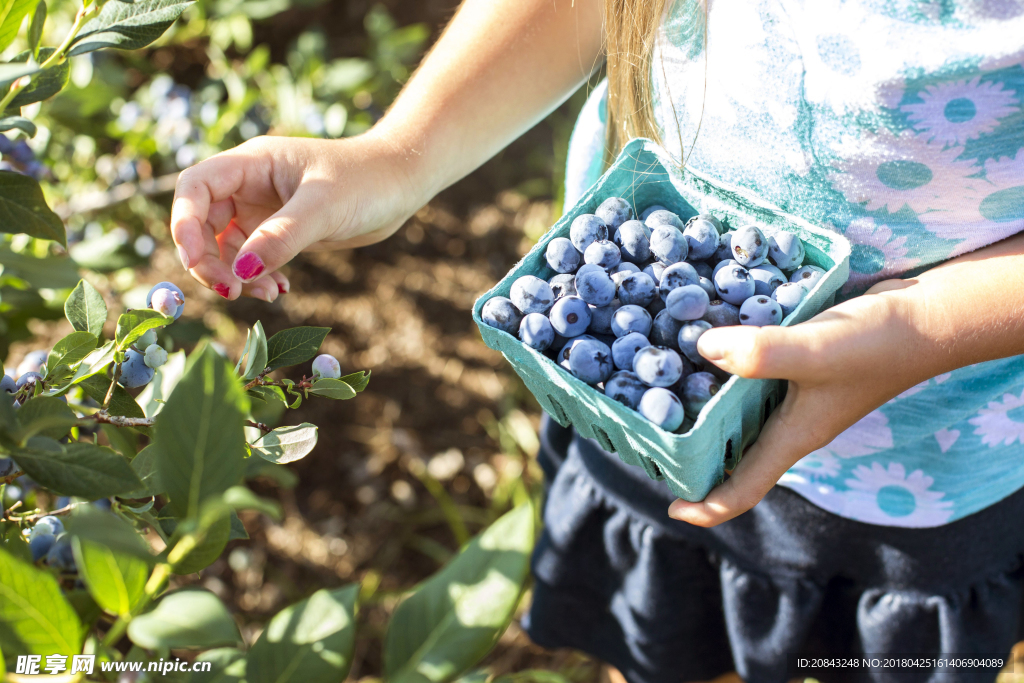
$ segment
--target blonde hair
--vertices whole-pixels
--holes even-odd
[[[662,137],[654,117],[652,75],[654,49],[662,17],[667,5],[676,2],[690,2],[702,6],[706,16],[703,25],[705,51],[707,42],[706,4],[700,0],[605,0],[604,15],[606,42],[608,92],[607,99],[607,131],[606,150],[610,157],[605,160],[608,165],[628,141],[635,137],[647,137],[662,145]],[[681,137],[678,142],[680,155],[684,152]]]

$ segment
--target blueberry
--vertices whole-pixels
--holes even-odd
[[[16,380],[12,377],[5,374],[0,381],[0,391],[5,392],[8,394],[14,394],[18,389]]]
[[[623,261],[609,272],[613,274],[623,273],[625,274],[642,272],[639,266],[634,263],[627,261]]]
[[[33,527],[30,536],[34,534],[47,534],[56,536],[64,532],[65,528],[63,522],[59,517],[52,515],[48,515],[41,518]]]
[[[675,289],[670,292],[666,301],[666,309],[671,316],[681,321],[697,320],[703,317],[707,310],[710,300],[706,291],[698,285],[687,285]]]
[[[620,338],[632,332],[637,332],[646,337],[650,332],[652,324],[652,317],[646,309],[636,305],[623,305],[612,315],[611,328],[616,337]]]
[[[711,279],[714,280],[714,276],[723,268],[730,266],[739,266],[739,263],[732,259],[725,259],[716,264],[713,269]]]
[[[46,557],[46,561],[49,566],[63,572],[74,572],[76,568],[72,547],[70,541],[70,537],[66,534],[60,534],[48,551]]]
[[[698,285],[700,277],[695,269],[691,264],[684,262],[679,262],[666,267],[662,273],[659,288],[659,294],[663,301],[666,300],[670,292],[677,288],[688,285]]]
[[[768,255],[771,261],[782,270],[793,270],[801,266],[805,255],[805,250],[803,244],[797,235],[791,232],[782,230],[768,237],[769,251]]]
[[[652,230],[657,227],[662,226],[672,226],[681,231],[684,229],[684,224],[677,214],[667,210],[652,212],[644,221],[645,226]]]
[[[639,332],[631,332],[616,339],[611,346],[612,355],[615,366],[621,370],[632,370],[634,356],[638,350],[651,345],[647,337]]]
[[[555,334],[548,318],[541,313],[530,313],[523,317],[519,331],[519,339],[528,346],[538,351],[542,351],[548,348],[554,340]]]
[[[602,202],[595,211],[596,216],[598,217],[613,231],[625,222],[633,218],[633,210],[630,204],[624,199],[617,197],[610,197]]]
[[[687,359],[694,363],[701,364],[705,363],[704,359],[697,350],[697,343],[700,336],[707,330],[712,328],[711,324],[703,320],[698,320],[683,325],[679,330],[678,339],[678,345],[681,352]]]
[[[762,264],[762,265],[752,268],[749,271],[755,282],[755,295],[770,296],[778,286],[787,282],[786,276],[775,266],[770,264]]]
[[[709,300],[714,300],[718,298],[717,291],[712,280],[706,277],[701,277],[698,285],[708,294]]]
[[[596,241],[608,239],[609,235],[608,225],[600,218],[592,214],[583,214],[574,219],[570,227],[570,239],[574,247],[582,254],[590,244]]]
[[[570,273],[560,274],[554,276],[549,280],[549,284],[556,299],[566,296],[573,296],[577,295],[575,284],[575,275]]]
[[[689,259],[700,260],[709,258],[714,255],[720,244],[719,233],[714,224],[709,221],[698,216],[689,220],[682,234],[687,238]]]
[[[30,372],[20,375],[16,383],[16,388],[20,390],[28,384],[35,385],[42,382],[43,378],[41,374],[37,372]]]
[[[683,365],[682,360],[678,353],[670,348],[654,346],[649,346],[638,350],[634,357],[633,371],[647,386],[669,387],[676,383],[683,374]]]
[[[732,259],[731,242],[735,231],[729,231],[720,235],[719,242],[719,246],[711,260],[716,261],[720,261]]]
[[[25,164],[36,159],[33,151],[29,146],[25,140],[19,140],[15,144],[10,153],[13,159],[21,164]]]
[[[641,415],[661,428],[671,432],[676,430],[682,425],[685,415],[683,404],[675,394],[666,388],[654,387],[644,393],[638,405],[637,410]]]
[[[338,379],[341,375],[341,369],[339,361],[333,356],[329,354],[321,354],[316,357],[312,363],[312,373],[314,377],[329,379]],[[149,352],[147,348],[147,359]]]
[[[714,327],[730,326],[739,325],[739,308],[733,304],[720,300],[713,300],[709,303],[707,311],[703,319]]]
[[[772,295],[772,299],[778,303],[782,310],[783,316],[788,316],[794,311],[806,295],[807,291],[801,283],[785,283],[777,288]]]
[[[46,556],[54,544],[56,539],[52,534],[47,535],[39,535],[30,539],[29,546],[33,562],[37,562]]]
[[[790,282],[798,282],[804,286],[809,292],[825,274],[825,270],[819,267],[812,265],[807,265],[796,270],[790,277]]]
[[[654,300],[646,307],[648,311],[652,316],[652,318],[656,316],[660,313],[666,309],[665,303],[660,296],[656,296]]]
[[[779,304],[768,296],[758,296],[749,297],[741,306],[739,315],[741,324],[755,326],[778,325],[783,319],[782,309]]]
[[[583,334],[578,336],[567,339],[563,346],[556,356],[556,362],[567,370],[570,369],[569,361],[572,350],[577,343],[588,340],[593,341],[597,341],[595,336],[588,334]]]
[[[152,344],[145,348],[144,357],[144,361],[147,366],[154,369],[159,368],[167,362],[168,355],[166,350],[156,344]]]
[[[699,214],[690,220],[702,220],[711,223],[717,232],[721,234],[725,232],[724,226],[719,219],[711,214]]]
[[[621,301],[615,299],[609,305],[601,307],[589,305],[591,320],[588,331],[598,334],[611,334],[612,330],[611,325],[612,316],[622,305]]]
[[[562,237],[556,237],[548,243],[545,254],[546,261],[551,268],[558,273],[572,273],[577,269],[581,261],[581,254],[569,239]]]
[[[650,239],[650,229],[638,220],[631,220],[623,223],[616,231],[614,235],[614,242],[620,248],[621,260],[638,264],[647,262],[651,258]]]
[[[481,318],[488,325],[513,335],[517,334],[523,314],[510,299],[500,296],[494,296],[487,300],[481,309]]]
[[[755,289],[755,282],[747,269],[741,266],[731,266],[721,269],[715,274],[714,283],[720,299],[737,306],[741,305],[747,298],[754,295]]]
[[[526,275],[519,278],[512,284],[509,297],[514,305],[524,314],[533,313],[548,313],[555,299],[554,293],[546,281],[531,275]]]
[[[643,395],[648,389],[632,371],[619,371],[614,373],[605,382],[604,392],[610,398],[636,411]]]
[[[699,276],[710,280],[713,276],[713,268],[707,261],[694,261],[692,262],[688,262],[695,270]]]
[[[569,359],[570,371],[579,379],[588,384],[595,385],[609,378],[614,368],[610,349],[604,344],[596,340],[584,340],[574,344]]]
[[[658,289],[653,279],[645,273],[639,272],[628,274],[619,281],[617,291],[619,300],[624,304],[632,304],[642,306],[647,306],[657,297]]]
[[[48,359],[48,351],[44,350],[34,350],[26,355],[17,367],[16,375],[21,376],[27,373],[41,373],[45,367]]]
[[[590,325],[591,319],[591,313],[586,301],[577,296],[565,296],[556,301],[550,312],[549,317],[552,326],[557,333],[566,337],[575,337],[584,333]]]
[[[135,344],[138,349],[146,349],[151,345],[158,343],[157,331],[153,329],[148,330],[136,340]]]
[[[175,319],[180,318],[184,307],[185,297],[182,291],[175,284],[168,282],[160,282],[152,287],[147,295],[146,302],[146,307],[151,307],[152,299],[155,293],[161,289],[168,289],[177,294],[181,302],[174,314]]]
[[[622,259],[619,247],[611,241],[607,240],[599,240],[590,244],[586,249],[584,253],[584,263],[598,265],[606,270],[610,270],[618,266]]]
[[[126,353],[126,360],[120,367],[119,383],[125,388],[130,389],[144,386],[152,380],[155,374],[154,370],[146,365],[144,355],[133,349],[129,349]]]
[[[708,372],[697,372],[688,376],[684,383],[682,393],[682,400],[685,412],[695,419],[703,408],[721,389],[721,384],[715,376]]]
[[[14,462],[11,458],[5,457],[0,457],[0,477],[6,477],[13,473],[16,469]]]
[[[578,296],[588,303],[597,306],[606,306],[615,298],[616,290],[615,284],[608,273],[599,267],[593,269],[581,270],[577,273],[575,283]]]
[[[669,211],[666,207],[659,205],[652,205],[647,208],[640,214],[639,219],[642,221],[646,221],[649,216],[653,213],[657,211]]]
[[[660,285],[661,278],[664,270],[668,267],[668,265],[660,262],[655,262],[650,264],[649,264],[643,268],[643,272],[649,275],[653,279],[655,283]]]
[[[680,330],[684,323],[671,316],[667,310],[663,310],[654,316],[651,332],[649,338],[653,345],[671,348],[678,348],[678,335]]]
[[[678,228],[668,225],[662,225],[653,229],[651,237],[651,253],[659,261],[668,265],[684,261],[688,253],[688,243],[682,232]]]
[[[180,298],[176,293],[169,289],[164,288],[154,292],[151,298],[150,308],[166,316],[173,316],[177,311],[180,304],[183,303]]]
[[[732,237],[731,242],[732,258],[745,267],[753,267],[761,264],[766,260],[768,253],[768,240],[757,226],[750,225],[739,228]]]

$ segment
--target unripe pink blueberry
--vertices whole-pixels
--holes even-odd
[[[166,363],[168,355],[166,350],[156,344],[152,344],[145,348],[144,359],[145,364],[149,367],[155,369],[160,367]]]
[[[313,375],[321,378],[338,379],[341,375],[341,370],[339,361],[334,357],[328,354],[321,354],[313,361],[312,365]]]
[[[169,289],[159,289],[152,295],[150,307],[154,310],[166,316],[174,316],[178,308],[183,302],[177,294],[177,293]]]

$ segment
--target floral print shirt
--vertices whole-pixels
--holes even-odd
[[[749,190],[789,212],[845,235],[852,242],[851,276],[841,296],[856,296],[878,281],[920,271],[1024,230],[1024,1],[1003,0],[708,0],[707,15],[697,0],[675,0],[666,8],[653,59],[654,109],[665,147],[688,167]],[[1024,486],[1024,355],[967,367],[922,383],[877,409],[825,447],[801,460],[779,481],[828,511],[867,523],[907,527],[936,527],[985,508]],[[605,84],[593,92],[574,130],[567,164],[566,201],[574,201],[600,174],[604,140]],[[997,291],[979,305],[1000,305]]]

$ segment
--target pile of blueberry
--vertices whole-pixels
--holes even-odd
[[[516,336],[526,345],[546,353],[564,369],[670,432],[681,428],[686,414],[695,419],[705,404],[718,392],[728,375],[697,354],[699,335],[713,327],[743,324],[758,326],[780,324],[826,272],[822,268],[804,264],[804,244],[791,232],[779,231],[767,236],[753,224],[726,232],[717,218],[703,213],[684,223],[678,215],[660,206],[651,206],[635,218],[632,206],[623,198],[611,197],[602,202],[593,214],[579,215],[571,224],[569,238],[556,237],[547,244],[546,261],[555,274],[547,280],[527,275],[515,280],[508,298],[496,295],[483,304],[482,317],[487,324]]]
[[[69,535],[65,533],[63,523],[59,517],[50,515],[42,518],[28,531],[28,541],[33,561],[37,562],[43,560],[50,566],[62,572],[76,572],[76,565]]]
[[[24,139],[14,141],[0,133],[0,154],[4,155],[4,160],[0,161],[0,170],[12,171],[28,175],[38,180],[48,174],[48,168],[37,159],[34,152]]]

